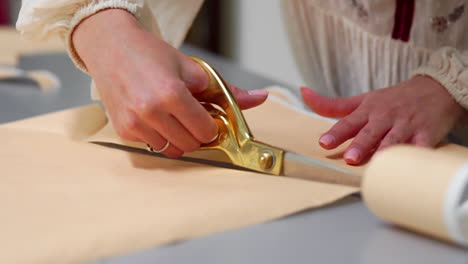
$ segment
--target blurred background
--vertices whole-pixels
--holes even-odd
[[[276,81],[295,87],[303,84],[294,63],[287,39],[280,6],[280,0],[206,0],[187,38],[187,43],[203,48],[226,58],[246,69]],[[0,0],[0,25],[14,25],[21,4],[21,0]]]

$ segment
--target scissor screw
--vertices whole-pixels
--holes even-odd
[[[270,151],[269,150],[265,150],[260,154],[259,161],[260,168],[265,170],[269,170],[273,168],[275,162],[275,158],[274,154]]]

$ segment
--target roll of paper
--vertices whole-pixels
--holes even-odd
[[[467,199],[468,193],[467,189],[468,183],[468,149],[455,145],[445,145],[435,150],[406,146],[400,146],[389,149],[375,156],[365,173],[362,189],[364,200],[371,211],[380,218],[405,228],[460,245],[468,246],[468,204]]]

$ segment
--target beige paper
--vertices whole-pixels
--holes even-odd
[[[318,138],[332,126],[332,122],[310,112],[308,112],[292,104],[289,99],[292,95],[284,89],[277,89],[271,86],[269,100],[263,105],[259,107],[244,111],[244,115],[256,139],[269,144],[303,155],[313,157],[324,162],[335,165],[360,175],[363,173],[364,166],[351,166],[346,164],[343,159],[344,152],[348,144],[344,144],[334,150],[326,150],[320,147],[318,143]],[[88,138],[88,141],[97,142],[108,142],[145,149],[146,145],[142,143],[124,141],[118,137],[111,124],[107,123],[101,131]],[[202,152],[187,155],[187,156],[208,158],[214,160],[219,160],[226,161],[226,159],[220,152]],[[99,116],[103,117],[105,115],[102,111]]]
[[[462,197],[451,197],[467,190],[468,170],[460,171],[468,162],[468,149],[463,147],[451,144],[442,146],[436,150],[427,149],[405,146],[394,147],[379,154],[373,159],[365,173],[362,188],[363,196],[367,206],[380,218],[408,229],[422,233],[433,237],[467,246],[466,241],[468,233],[463,234],[461,221],[467,221],[461,218],[459,207],[465,202]],[[461,176],[466,182],[458,180]]]
[[[96,134],[105,124],[105,117],[99,106],[94,105],[12,123],[0,127],[0,135],[4,140],[0,153],[4,173],[0,180],[0,216],[2,220],[0,227],[0,263],[48,263],[79,263],[124,254],[151,247],[263,222],[303,210],[325,205],[357,191],[353,188],[220,168],[122,151],[85,142],[90,135]],[[319,135],[330,126],[329,122],[292,111],[270,99],[264,106],[246,113],[254,134],[261,139],[301,153],[322,155],[316,142]],[[345,167],[343,162],[337,159],[332,161]],[[292,136],[291,131],[304,131]]]

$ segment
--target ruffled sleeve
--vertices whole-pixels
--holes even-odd
[[[468,52],[461,52],[455,48],[445,47],[432,54],[427,64],[417,69],[412,75],[425,75],[430,77],[442,84],[457,102],[463,107],[468,110]]]
[[[38,38],[46,38],[50,36],[59,36],[65,43],[70,56],[77,66],[77,67],[86,72],[86,68],[83,62],[75,51],[71,38],[74,30],[84,19],[105,9],[117,8],[126,10],[134,15],[147,30],[161,37],[167,42],[175,47],[179,47],[183,41],[187,32],[203,1],[204,0],[89,0],[23,0],[21,9],[17,23],[17,29],[25,35]]]

